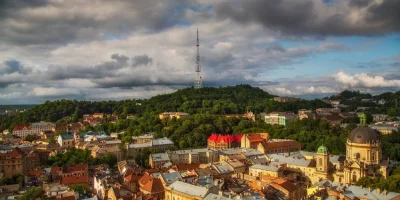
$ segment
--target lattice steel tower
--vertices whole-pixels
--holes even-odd
[[[202,87],[201,71],[200,62],[199,44],[199,33],[197,28],[197,48],[196,65],[196,69],[195,67],[196,74],[196,78],[195,82],[194,87],[195,88],[197,89]]]

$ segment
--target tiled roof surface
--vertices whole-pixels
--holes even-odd
[[[61,180],[61,184],[67,185],[76,184],[85,184],[89,183],[89,179],[88,175],[84,175],[82,176],[76,176],[62,177]]]
[[[230,143],[235,142],[240,143],[243,135],[225,135],[215,134],[213,133],[208,139],[208,141],[211,141],[219,143],[221,142]]]
[[[169,186],[170,189],[175,190],[179,192],[193,196],[201,197],[203,198],[207,195],[208,191],[206,188],[193,185],[179,181],[177,181],[175,182]]]
[[[162,183],[160,179],[158,178],[152,178],[149,182],[141,187],[141,189],[146,191],[151,194],[155,194],[160,193],[164,191],[164,188]]]

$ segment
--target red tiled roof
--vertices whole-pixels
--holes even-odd
[[[164,191],[164,188],[162,183],[160,179],[158,178],[152,178],[149,182],[141,187],[141,189],[146,191],[147,192],[151,194],[155,194],[160,193]]]
[[[225,135],[215,134],[213,133],[208,139],[208,141],[213,141],[219,143],[223,141],[223,142],[227,143],[238,142],[238,143],[242,141],[241,140],[242,135],[233,135],[235,136],[229,135]]]
[[[191,170],[196,169],[200,167],[200,164],[198,163],[194,163],[190,164],[177,164],[173,166],[172,165],[172,169],[177,170],[175,171]]]
[[[149,173],[145,172],[147,173],[143,173],[145,174],[140,178],[139,183],[142,187],[143,186],[147,184],[151,179],[152,178]]]
[[[14,148],[12,151],[4,153],[0,153],[0,157],[10,157],[14,158],[21,157],[23,154],[22,150],[17,147],[18,148]]]
[[[285,140],[279,141],[279,140],[277,141],[273,141],[263,142],[262,145],[266,148],[279,148],[292,147],[301,148],[301,144],[299,142],[292,140]]]
[[[43,175],[45,174],[45,170],[41,169],[31,169],[27,171],[26,174],[28,176],[32,177],[36,177],[42,175]]]
[[[262,142],[264,139],[258,134],[250,134],[248,135],[247,136],[248,140],[251,142]]]
[[[24,129],[28,129],[29,131],[30,127],[31,126],[25,125],[21,124],[23,125],[16,125],[13,130],[14,131],[19,131]]]
[[[62,167],[53,166],[52,168],[51,166],[50,173],[51,175],[55,175],[59,174],[62,170]]]
[[[89,179],[88,175],[84,175],[82,176],[76,176],[62,177],[61,180],[61,184],[67,185],[76,184],[82,184],[87,183],[85,184],[89,183]]]
[[[85,171],[87,172],[88,170],[88,164],[72,164],[74,165],[69,165],[63,166],[63,173],[71,173]]]

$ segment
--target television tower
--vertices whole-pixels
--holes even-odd
[[[194,87],[195,88],[197,89],[202,88],[202,83],[201,76],[200,72],[201,73],[200,61],[199,44],[199,33],[197,28],[197,48],[196,65],[195,71],[196,73],[196,78],[195,82]]]

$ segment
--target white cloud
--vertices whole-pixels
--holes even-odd
[[[348,74],[344,72],[338,72],[337,74],[333,75],[334,79],[341,84],[352,87],[370,88],[391,87],[400,87],[400,80],[390,80],[386,79],[382,76],[377,75],[373,76],[369,75],[366,73],[359,73],[352,75]]]
[[[79,95],[82,93],[76,88],[64,88],[46,87],[35,87],[37,88],[33,88],[32,94],[35,96],[44,97],[54,97],[71,96]]]

